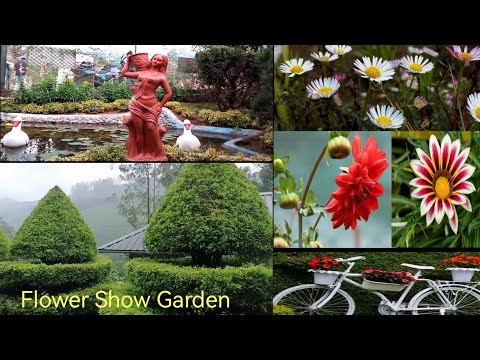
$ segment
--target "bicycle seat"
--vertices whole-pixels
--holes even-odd
[[[411,264],[402,263],[401,266],[409,267],[414,269],[421,270],[435,270],[435,268],[431,266],[423,266]]]

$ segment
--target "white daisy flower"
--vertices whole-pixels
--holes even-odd
[[[480,92],[478,92],[472,94],[468,96],[467,102],[468,104],[467,108],[472,116],[476,121],[480,122]]]
[[[417,48],[415,47],[410,46],[407,48],[410,53],[418,54],[422,54],[424,51],[425,50],[421,48]]]
[[[352,50],[352,47],[348,45],[326,45],[325,47],[330,53],[340,55],[344,55]]]
[[[335,79],[330,77],[328,78],[321,78],[314,80],[307,85],[308,97],[314,100],[321,98],[328,98],[332,96],[340,87],[340,83]]]
[[[325,52],[325,54],[321,53],[323,52],[320,52],[316,53],[311,53],[311,56],[319,61],[324,62],[330,62],[335,60],[339,58],[340,57],[336,54],[330,54],[329,52]]]
[[[375,107],[370,108],[367,114],[372,123],[379,127],[383,129],[399,128],[403,125],[404,121],[404,117],[400,111],[390,106],[382,105],[383,106],[377,105],[375,109]]]
[[[304,62],[303,58],[298,58],[300,59],[292,59],[288,60],[279,67],[279,70],[283,73],[290,73],[289,77],[293,77],[293,76],[302,74],[305,72],[310,71],[312,70],[314,65],[311,61],[307,60]]]
[[[383,58],[378,58],[374,56],[372,61],[369,57],[362,57],[363,63],[358,59],[355,60],[354,65],[359,69],[354,69],[361,73],[363,78],[368,78],[372,81],[381,82],[388,80],[392,78],[395,72],[388,61],[383,61]]]
[[[439,53],[428,47],[423,47],[423,52],[434,57],[438,57],[439,55]]]
[[[424,73],[428,72],[432,70],[434,66],[433,65],[428,59],[424,59],[424,57],[422,56],[417,55],[414,57],[410,56],[406,56],[401,59],[401,63],[400,65],[408,71],[412,73]]]

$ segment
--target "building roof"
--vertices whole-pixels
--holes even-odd
[[[99,247],[98,246],[99,253],[118,253],[141,254],[146,253],[146,249],[144,243],[144,233],[148,226],[143,227]],[[260,193],[270,213],[273,214],[273,192],[263,192]]]

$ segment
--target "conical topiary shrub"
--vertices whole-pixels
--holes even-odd
[[[79,211],[66,195],[59,187],[55,185],[41,200],[19,229],[13,242],[12,249],[12,255],[26,259],[39,259],[46,264],[65,263],[80,263],[92,260],[97,253],[95,238]]]
[[[186,164],[166,193],[159,207],[151,219],[145,235],[145,242],[149,252],[155,254],[169,252],[182,252],[190,254],[194,263],[200,265],[219,266],[223,255],[239,255],[244,262],[257,260],[261,256],[271,252],[272,228],[272,219],[255,185],[251,183],[243,172],[234,165],[225,163],[209,164]]]
[[[8,259],[9,255],[10,247],[11,244],[9,243],[11,242],[4,233],[2,229],[0,227],[0,261],[4,261]]]

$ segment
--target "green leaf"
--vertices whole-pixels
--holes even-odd
[[[392,206],[395,205],[407,205],[414,208],[420,207],[420,203],[421,202],[410,199],[400,195],[392,195]]]

